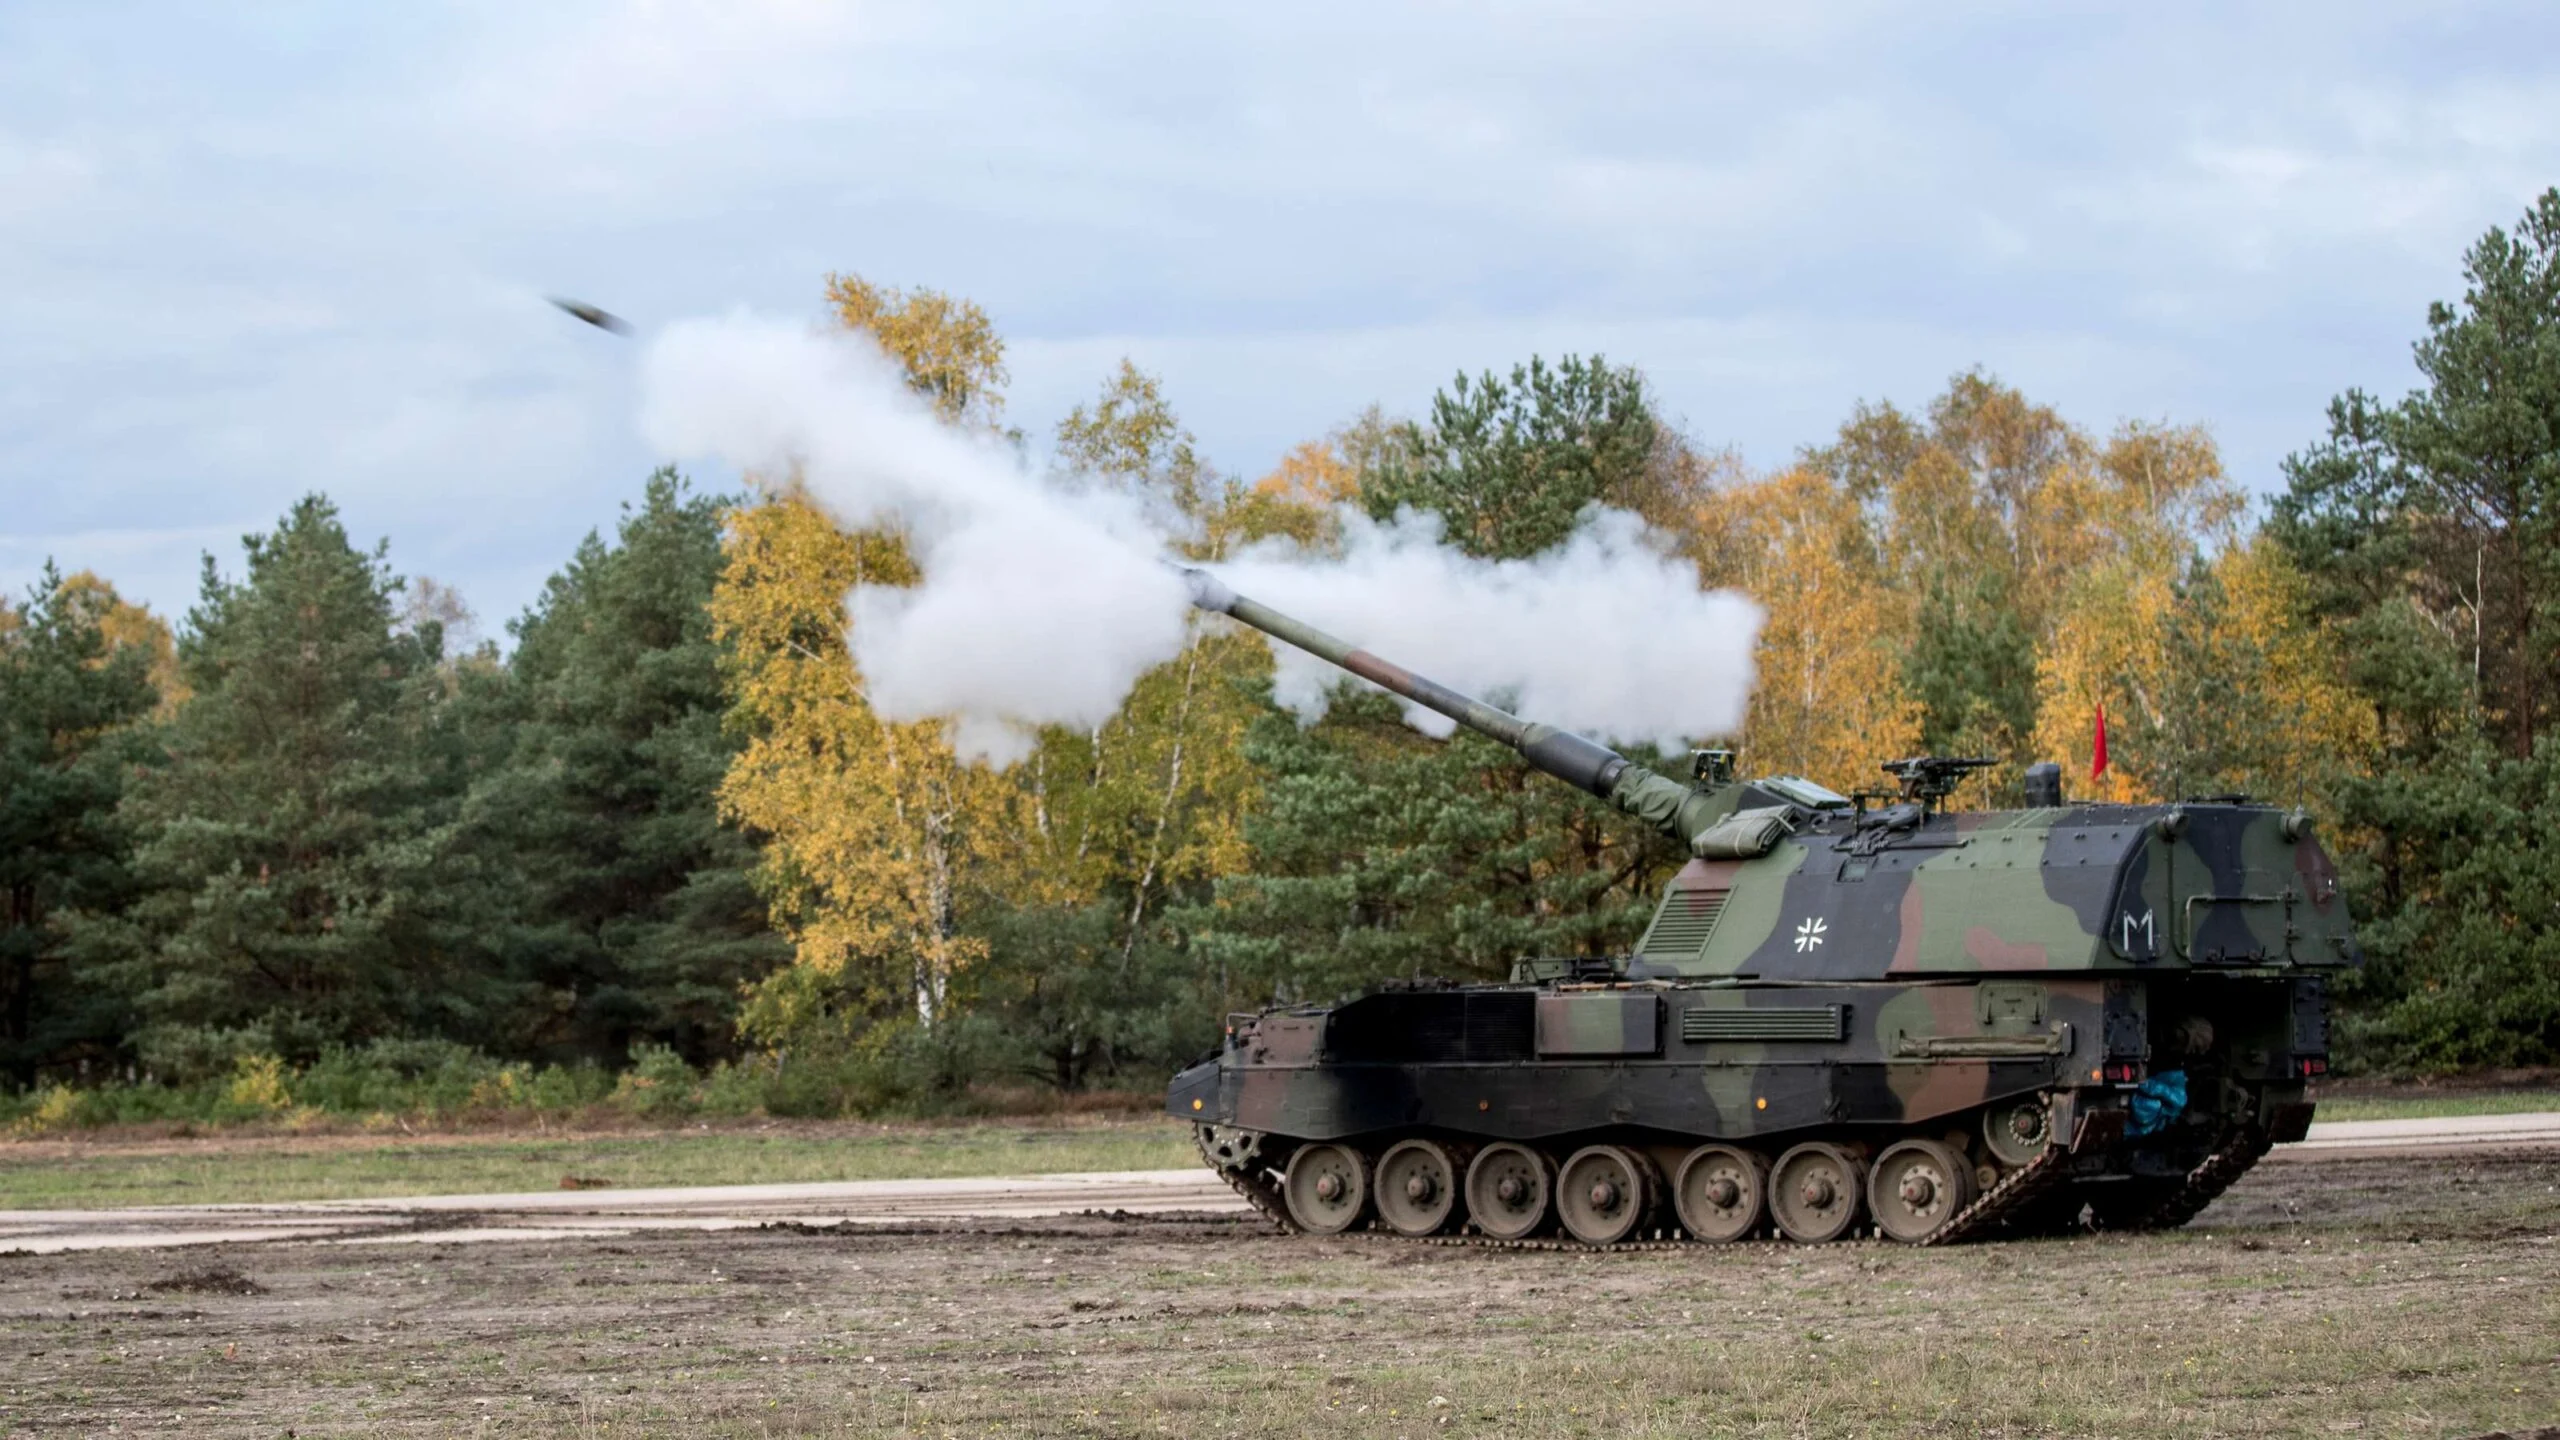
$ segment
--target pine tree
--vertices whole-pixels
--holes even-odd
[[[1404,425],[1397,444],[1381,448],[1378,468],[1363,478],[1358,499],[1379,520],[1407,508],[1441,516],[1452,544],[1471,554],[1517,558],[1542,552],[1565,540],[1585,507],[1596,502],[1641,510],[1657,428],[1637,371],[1571,355],[1552,368],[1538,357],[1514,368],[1507,382],[1489,371],[1472,380],[1462,373],[1434,398],[1429,425]]]
[[[476,1034],[488,1001],[439,942],[439,868],[457,781],[436,672],[441,634],[394,628],[397,581],[383,555],[352,548],[332,504],[317,494],[298,502],[274,532],[245,539],[246,576],[226,580],[207,556],[202,594],[178,649],[182,679],[195,693],[166,730],[165,757],[139,773],[123,813],[140,834],[134,861],[144,893],[124,915],[87,917],[76,932],[81,947],[131,999],[142,1025],[135,1037],[143,1061],[164,1075],[217,1071],[245,1052],[308,1060],[328,1045],[411,1031]]]
[[[2560,1059],[2560,846],[2552,845],[2551,806],[2560,787],[2560,513],[2560,188],[2540,195],[2512,235],[2495,227],[2465,253],[2462,303],[2431,305],[2414,355],[2427,384],[2394,406],[2352,390],[2331,403],[2327,435],[2291,460],[2266,530],[2301,576],[2302,600],[2367,717],[2374,742],[2368,767],[2339,781],[2336,800],[2348,877],[2370,963],[2350,984],[2350,1036],[2373,1059],[2428,1069]]]
[[[507,915],[485,940],[504,976],[523,989],[504,1047],[519,1053],[619,1061],[636,1042],[670,1044],[698,1064],[731,1051],[739,992],[788,957],[750,880],[754,849],[719,821],[716,790],[739,745],[725,730],[721,659],[707,606],[720,571],[724,498],[691,494],[672,470],[652,475],[637,508],[628,506],[612,544],[591,533],[513,630],[516,639],[498,719],[506,730],[505,755],[472,790],[468,848],[506,893]]]
[[[147,643],[116,644],[105,630],[120,601],[103,584],[74,585],[48,564],[22,609],[8,609],[0,630],[0,1063],[20,1085],[31,1081],[40,1065],[113,1058],[124,1016],[119,997],[81,970],[64,946],[61,918],[82,911],[113,915],[131,896],[130,838],[117,813],[127,766],[142,754],[147,739],[134,728],[157,700],[150,676],[155,657]]]

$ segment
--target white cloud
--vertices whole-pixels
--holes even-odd
[[[35,554],[114,555],[167,608],[193,589],[192,527],[263,523],[311,487],[338,495],[360,535],[391,534],[396,561],[457,583],[494,626],[639,482],[647,457],[630,428],[630,351],[543,308],[543,292],[572,291],[648,323],[731,306],[809,314],[828,268],[951,289],[986,302],[1016,346],[1017,419],[1039,432],[1128,352],[1154,368],[1219,463],[1249,473],[1372,400],[1416,412],[1448,374],[1570,348],[1642,364],[1703,439],[1772,463],[1825,433],[1858,397],[1922,401],[1952,370],[1982,362],[2095,426],[2129,415],[2211,423],[2243,476],[2263,484],[2339,387],[2396,388],[2426,300],[2455,292],[2459,248],[2560,175],[2560,19],[2529,4],[2433,11],[2347,5],[2158,9],[2121,17],[2040,7],[1316,7],[1287,11],[1131,3],[1049,12],[996,4],[594,4],[131,14],[70,6],[0,10],[0,488],[8,499],[0,582],[22,583]]]

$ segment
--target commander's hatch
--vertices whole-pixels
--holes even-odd
[[[1802,776],[1781,775],[1756,778],[1747,783],[1747,790],[1759,792],[1760,798],[1746,797],[1738,808],[1748,808],[1755,805],[1791,804],[1815,812],[1847,811],[1853,808],[1853,800]]]

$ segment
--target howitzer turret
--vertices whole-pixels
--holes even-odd
[[[1876,810],[1795,776],[1734,780],[1728,751],[1699,751],[1696,784],[1665,777],[1603,745],[1456,692],[1188,571],[1194,600],[1512,747],[1530,764],[1657,826],[1694,856],[1673,878],[1631,954],[1516,965],[1511,984],[1401,984],[1329,1006],[1295,1004],[1231,1018],[1220,1050],[1173,1079],[1167,1109],[1195,1125],[1204,1158],[1242,1194],[1283,1227],[1324,1234],[1368,1224],[1413,1237],[1455,1231],[1505,1243],[1613,1244],[1666,1234],[1712,1243],[1771,1232],[1803,1243],[1839,1239],[1871,1221],[1883,1235],[1917,1244],[2079,1227],[2136,1228],[2182,1225],[2274,1144],[2300,1137],[2311,1115],[2304,1082],[2327,1070],[2326,974],[2358,958],[2335,870],[2302,819],[2231,795],[2168,805],[2066,804],[2055,766],[2030,767],[2024,811],[1953,812],[1945,802],[1986,759],[1919,756],[1883,766],[1900,784]]]

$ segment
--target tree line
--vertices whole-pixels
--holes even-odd
[[[1313,725],[1277,708],[1262,644],[1209,620],[1100,727],[1044,731],[1028,759],[1000,769],[960,759],[938,722],[890,722],[871,710],[845,641],[847,591],[916,576],[898,533],[843,529],[782,476],[721,496],[661,470],[607,533],[589,535],[498,645],[461,643],[459,598],[356,543],[325,496],[306,497],[226,567],[207,557],[199,601],[173,630],[91,574],[46,574],[0,614],[0,1069],[15,1086],[231,1084],[476,1055],[492,1065],[724,1086],[746,1106],[805,1114],[926,1103],[988,1085],[1143,1088],[1213,1041],[1224,1013],[1403,977],[1498,978],[1518,956],[1599,953],[1630,945],[1677,855],[1658,838],[1471,736],[1426,740],[1381,697],[1348,691]],[[2465,252],[2463,296],[2431,307],[2414,350],[2421,384],[2400,399],[2341,393],[2261,504],[2233,484],[2202,427],[2136,421],[2093,433],[1986,373],[1965,372],[1921,409],[1865,404],[1788,467],[1757,474],[1668,424],[1636,370],[1581,356],[1459,377],[1410,420],[1373,408],[1250,480],[1216,468],[1145,373],[1126,363],[1054,430],[1040,464],[1157,500],[1171,549],[1205,562],[1273,534],[1325,546],[1344,510],[1435,512],[1451,544],[1481,557],[1537,555],[1596,503],[1636,511],[1712,585],[1742,588],[1768,611],[1746,726],[1744,768],[1865,785],[1880,760],[1920,750],[2001,757],[1975,803],[2014,803],[2025,763],[2062,759],[2080,796],[2128,802],[2240,790],[2319,813],[2344,867],[2371,961],[2344,983],[2346,1052],[2365,1067],[2440,1069],[2560,1058],[2560,534],[2560,189]],[[829,312],[877,338],[946,423],[1006,434],[1002,336],[966,299],[829,276]],[[2112,766],[2089,779],[2094,717],[2105,707]]]

